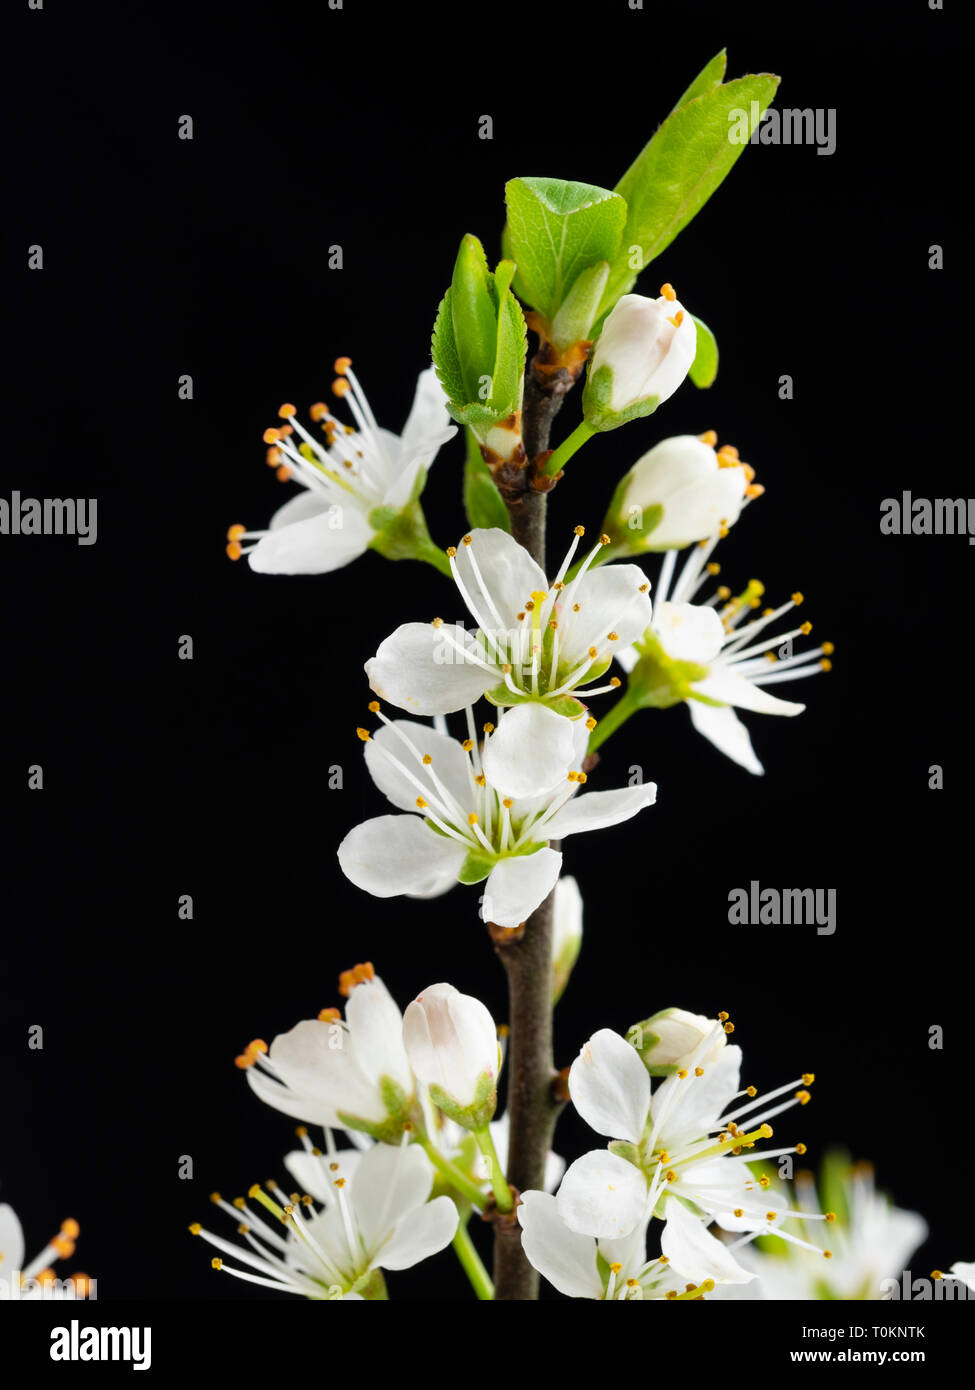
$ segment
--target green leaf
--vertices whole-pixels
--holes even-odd
[[[618,194],[589,184],[544,178],[515,178],[506,185],[508,215],[505,251],[517,260],[517,283],[522,297],[548,320],[553,319],[581,271],[600,261],[612,261],[618,249],[626,217],[626,204]]]
[[[439,306],[432,337],[432,356],[437,376],[449,401],[464,401],[467,395],[459,357],[455,346],[451,306],[451,292],[448,288]]]
[[[616,191],[626,199],[628,214],[619,253],[613,262],[601,308],[608,308],[635,283],[636,274],[630,262],[630,248],[639,247],[643,268],[659,255],[695,216],[726,177],[748,141],[730,138],[752,132],[775,94],[780,78],[769,73],[742,77],[696,96],[671,113],[618,183]]]
[[[689,371],[690,378],[694,385],[701,389],[709,388],[716,378],[718,367],[718,349],[714,333],[696,316],[692,314],[697,330],[697,339],[696,354]]]
[[[507,508],[494,482],[489,469],[483,458],[477,440],[469,428],[467,432],[467,452],[464,475],[464,504],[469,525],[473,528],[487,528],[496,527],[510,532],[510,519]]]
[[[589,338],[609,274],[609,262],[601,261],[580,272],[551,323],[551,340],[560,351]]]
[[[726,50],[722,49],[706,66],[683,94],[675,105],[674,110],[678,109],[697,97],[711,91],[723,81],[726,68],[727,57]]]
[[[484,250],[478,239],[467,234],[462,240],[455,263],[451,287],[450,305],[455,347],[465,387],[464,400],[478,399],[481,377],[493,374],[497,333],[497,310]]]
[[[500,303],[497,321],[496,351],[489,404],[496,417],[502,418],[520,408],[527,351],[527,327],[521,306],[507,288]],[[514,265],[509,262],[501,262],[495,278],[499,277],[501,266]]]

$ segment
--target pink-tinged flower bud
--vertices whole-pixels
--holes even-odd
[[[690,370],[696,351],[696,326],[691,315],[678,302],[670,286],[664,286],[665,293],[655,300],[634,294],[624,295],[608,316],[592,356],[583,399],[584,418],[591,429],[603,431],[613,429],[633,418],[649,415],[678,389]]]
[[[497,1102],[497,1084],[501,1058],[495,1023],[486,1007],[477,999],[461,993],[449,984],[441,983],[424,990],[405,1010],[403,1026],[403,1041],[413,1071],[417,1078],[428,1086],[432,1102],[451,1119],[468,1129],[482,1129],[493,1117]]]
[[[501,1050],[498,1046],[498,1031],[494,1021],[480,1000],[454,989],[452,984],[433,984],[417,996],[403,1014],[403,1043],[415,1076],[430,1089],[430,1098],[448,1117],[467,1129],[484,1129],[498,1105],[498,1074],[501,1070]]]
[[[651,1075],[666,1076],[689,1064],[691,1058],[700,1066],[710,1065],[716,1061],[725,1045],[726,1036],[718,1021],[677,1008],[668,1008],[633,1026],[627,1031],[627,1039],[641,1056]]]

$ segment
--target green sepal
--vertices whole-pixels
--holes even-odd
[[[695,357],[689,370],[689,377],[693,384],[700,389],[706,389],[712,385],[716,377],[718,369],[718,349],[716,340],[714,335],[704,322],[695,315],[691,315],[696,327],[697,332]]]
[[[468,854],[458,873],[458,882],[467,885],[477,884],[487,878],[497,862],[497,858],[484,855],[472,850]]]
[[[607,363],[588,373],[582,400],[584,418],[591,429],[602,432],[613,430],[634,419],[647,417],[655,411],[659,403],[659,396],[649,396],[620,410],[615,410],[611,407],[613,371]]]
[[[484,697],[490,703],[500,708],[530,703],[538,703],[543,704],[554,712],[572,720],[582,717],[586,714],[586,707],[578,699],[571,695],[566,695],[551,699],[522,692],[513,692],[505,685],[500,685],[486,692]],[[601,674],[612,661],[609,657],[609,662],[597,673]],[[595,664],[587,674],[587,678],[596,668]]]
[[[469,525],[473,528],[498,528],[510,533],[511,526],[509,513],[480,450],[474,431],[468,427],[466,431],[467,449],[465,464],[463,490],[465,511]]]
[[[432,542],[422,508],[415,498],[403,508],[377,507],[369,512],[367,519],[375,533],[367,546],[387,559],[396,561],[407,559],[421,560],[432,564],[445,573],[451,573],[445,554]]]
[[[602,531],[610,537],[611,543],[597,559],[601,563],[624,555],[643,553],[654,548],[646,543],[649,536],[663,518],[663,504],[656,504],[643,509],[639,525],[634,527],[624,508],[625,498],[630,486],[632,469],[620,479],[615,489],[602,525]]]
[[[667,708],[691,698],[700,698],[691,689],[691,685],[707,676],[708,668],[700,664],[669,657],[653,630],[649,628],[636,645],[641,657],[629,675],[627,691],[644,708]],[[704,703],[721,704],[705,698]]]
[[[416,1098],[406,1094],[402,1087],[389,1076],[383,1075],[379,1080],[380,1096],[387,1112],[387,1118],[383,1121],[371,1121],[347,1112],[336,1112],[343,1127],[366,1133],[379,1142],[399,1144],[408,1125],[415,1127]]]
[[[638,1145],[628,1141],[617,1140],[609,1143],[608,1148],[610,1152],[639,1168],[642,1168],[640,1150]]]
[[[478,1078],[472,1103],[468,1106],[462,1106],[438,1085],[434,1083],[429,1086],[430,1099],[448,1118],[453,1120],[463,1128],[471,1131],[480,1129],[489,1124],[495,1113],[497,1104],[497,1089],[496,1078],[485,1072]]]

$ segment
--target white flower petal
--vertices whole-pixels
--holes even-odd
[[[553,1287],[566,1296],[598,1299],[602,1297],[603,1289],[596,1262],[596,1243],[592,1237],[570,1230],[560,1217],[556,1198],[546,1193],[532,1190],[524,1192],[518,1211],[518,1218],[523,1230],[522,1247],[529,1261]]]
[[[726,1046],[715,1061],[704,1065],[701,1078],[693,1075],[683,1078],[675,1074],[665,1080],[653,1095],[652,1112],[655,1125],[659,1116],[665,1116],[662,1132],[668,1141],[663,1147],[678,1148],[678,1141],[699,1138],[709,1132],[740,1088],[741,1049],[737,1046]],[[670,1098],[675,1089],[679,1094],[673,1102]]]
[[[362,511],[351,503],[340,508],[331,508],[300,520],[276,526],[262,537],[248,554],[248,561],[252,569],[260,573],[291,574],[316,574],[329,572],[345,566],[364,552],[375,534]],[[305,502],[304,496],[294,502]]]
[[[686,701],[693,727],[729,758],[753,774],[762,775],[764,770],[754,751],[748,729],[738,718],[731,706],[719,706],[707,705],[697,700],[691,699]]]
[[[402,624],[381,643],[375,657],[366,662],[365,669],[371,689],[381,698],[414,714],[424,715],[447,714],[475,703],[484,692],[499,684],[502,678],[498,669],[486,670],[474,661],[465,659],[462,651],[477,652],[475,641],[461,626],[445,624],[446,632],[427,622]]]
[[[401,1087],[408,1096],[414,1092],[413,1077],[402,1039],[402,1015],[379,976],[358,984],[351,990],[345,1010],[355,1061],[365,1076],[377,1085],[382,1077],[389,1077]]]
[[[442,804],[442,799],[427,768],[420,760],[426,755],[433,759],[429,766],[462,808],[468,810],[472,804],[468,758],[458,741],[438,732],[429,725],[409,720],[397,720],[380,728],[364,746],[365,761],[373,781],[393,805],[402,810],[417,813],[417,796],[422,795],[433,804]],[[423,786],[423,792],[395,763],[403,765]],[[411,754],[408,744],[417,750],[418,757]]]
[[[275,1081],[257,1066],[250,1066],[245,1073],[248,1084],[258,1098],[278,1111],[292,1118],[333,1128],[340,1128],[341,1124],[334,1106],[328,1103],[321,1095],[295,1091]],[[313,1084],[317,1084],[318,1078],[314,1078]]]
[[[570,1068],[568,1084],[570,1096],[579,1114],[598,1133],[610,1138],[640,1142],[650,1109],[651,1083],[649,1074],[636,1050],[618,1034],[608,1028],[596,1032],[584,1046]]]
[[[268,1055],[282,1082],[298,1097],[308,1095],[333,1108],[337,1114],[346,1114],[375,1124],[385,1119],[386,1111],[377,1088],[359,1069],[351,1036],[338,1025],[318,1020],[304,1020],[287,1032],[274,1038]]]
[[[472,530],[470,546],[462,544],[457,547],[456,562],[458,573],[479,614],[474,620],[493,628],[498,625],[491,604],[501,619],[500,627],[505,631],[519,631],[524,625],[517,620],[517,613],[523,611],[533,592],[548,592],[548,581],[543,572],[527,551],[508,533],[498,528]],[[491,594],[489,600],[475,574],[471,556]]]
[[[511,928],[521,925],[546,898],[557,882],[562,862],[562,854],[546,847],[531,854],[504,859],[496,864],[485,883],[481,911],[482,920]]]
[[[382,898],[403,894],[432,895],[445,890],[456,879],[467,853],[464,845],[427,827],[418,815],[386,815],[369,820],[353,828],[338,847],[338,858],[343,872],[360,889]]]
[[[12,1207],[8,1204],[0,1204],[0,1282],[8,1282],[14,1272],[23,1270],[25,1249],[21,1224]]]
[[[704,605],[664,602],[655,609],[653,627],[667,655],[674,659],[707,666],[714,660],[721,648],[726,635],[722,622],[714,608]]]
[[[411,1212],[400,1221],[392,1237],[378,1253],[377,1262],[380,1267],[389,1270],[407,1269],[445,1248],[453,1239],[459,1220],[457,1207],[449,1197],[442,1195]]]
[[[361,1157],[350,1185],[349,1194],[355,1217],[367,1254],[372,1257],[407,1216],[425,1204],[433,1185],[434,1172],[430,1161],[417,1143],[406,1146],[380,1144],[369,1149]]]
[[[572,721],[540,703],[533,701],[514,706],[503,714],[496,729],[487,742],[483,756],[484,773],[489,783],[504,796],[515,798],[531,797],[553,789],[565,782],[568,771],[572,768],[577,746],[575,724],[584,724],[584,720]]]
[[[647,1185],[643,1174],[633,1165],[606,1149],[586,1153],[568,1168],[556,1198],[560,1216],[571,1230],[596,1237],[617,1239],[629,1234],[646,1216]]]
[[[562,839],[571,834],[608,827],[630,819],[645,807],[655,803],[657,787],[653,782],[630,787],[600,792],[584,793],[575,797],[546,824],[545,833],[552,839]]]
[[[592,646],[601,652],[625,648],[639,638],[651,623],[652,607],[646,577],[639,566],[631,564],[615,564],[588,571],[574,589],[574,602],[579,603],[579,612],[559,613],[566,632],[560,650],[560,663],[573,667],[585,660]],[[618,640],[608,644],[608,634],[615,631]],[[648,590],[640,593],[642,585]]]
[[[410,412],[400,437],[404,450],[409,453],[421,452],[428,447],[431,438],[440,436],[446,429],[454,433],[448,413],[445,394],[433,367],[429,367],[418,375],[416,389]],[[428,467],[433,458],[433,452],[423,459]]]
[[[709,1278],[720,1284],[745,1284],[755,1277],[752,1273],[742,1268],[735,1260],[724,1244],[709,1233],[704,1222],[696,1217],[678,1201],[670,1197],[665,1204],[666,1223],[661,1238],[661,1252],[667,1256],[674,1271],[684,1278],[699,1283]]]
[[[799,715],[805,708],[805,704],[786,701],[772,695],[762,688],[718,663],[712,667],[706,678],[693,684],[692,690],[710,699],[760,713],[789,716]]]
[[[287,1170],[295,1180],[301,1192],[309,1195],[322,1205],[330,1207],[336,1203],[336,1193],[332,1184],[337,1176],[342,1176],[347,1180],[351,1179],[363,1153],[358,1150],[340,1150],[335,1153],[334,1158],[326,1159],[303,1150],[289,1152],[285,1157],[284,1163]],[[338,1172],[329,1172],[327,1162],[338,1162]]]

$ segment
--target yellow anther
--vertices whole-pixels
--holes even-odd
[[[367,707],[369,711],[374,714],[379,713],[380,709],[380,701],[370,701]]]
[[[246,527],[238,523],[230,526],[227,532],[227,540],[231,542],[239,541],[246,531]]]
[[[614,1274],[620,1274],[623,1265],[619,1262],[615,1262],[610,1265],[610,1271]]]
[[[611,544],[611,539],[608,534],[604,533],[600,535],[599,542],[601,546],[607,546]]]
[[[450,546],[446,548],[446,553],[449,558],[454,558],[457,552],[455,546]]]
[[[795,1097],[801,1105],[807,1104],[811,1098],[810,1093],[806,1090],[801,1090],[797,1092]]]
[[[433,760],[432,755],[428,754],[423,755],[421,760],[423,764],[428,766],[432,764]]]
[[[326,1007],[319,1011],[317,1018],[318,1021],[332,1023],[341,1021],[341,1015],[340,1010],[334,1007]]]
[[[744,1212],[742,1208],[736,1208],[733,1213],[736,1218],[740,1219],[744,1216]]]
[[[757,483],[749,482],[745,489],[745,496],[753,500],[763,495],[766,491],[765,486]]]
[[[572,783],[577,783],[579,775],[577,771],[571,770],[567,774],[567,779]]]
[[[621,678],[614,676],[612,676],[609,683],[612,688],[618,688],[622,683]]]
[[[707,572],[713,577],[719,573],[721,568],[720,564],[716,562],[709,562],[706,567]]]
[[[210,1194],[209,1199],[213,1204],[218,1205],[222,1202],[221,1193],[215,1191]]]
[[[469,533],[462,538],[462,544],[465,546],[470,546],[472,543],[472,537]]]
[[[417,796],[415,803],[418,809],[427,809],[428,804],[422,796]]]
[[[211,1261],[211,1268],[219,1272],[222,1268],[222,1260],[218,1257],[214,1257]]]
[[[796,1144],[795,1148],[795,1152],[799,1155],[804,1155],[807,1151],[807,1146],[802,1142]]]
[[[676,1173],[673,1169],[669,1169],[665,1175],[666,1181],[670,1183],[676,1181],[677,1177]]]
[[[801,1078],[804,1086],[811,1086],[815,1080],[815,1073],[804,1073]]]
[[[619,634],[615,630],[607,633],[607,640],[615,642],[619,640]]]
[[[351,359],[347,356],[340,356],[335,360],[333,369],[338,376],[345,376],[351,365]]]
[[[660,286],[660,296],[670,301],[676,300],[676,293],[673,286],[668,282]]]
[[[823,1251],[824,1258],[828,1259],[832,1259],[832,1251],[828,1249]]]
[[[269,445],[276,444],[282,436],[280,431],[272,427],[265,430],[262,436],[263,442]]]
[[[479,818],[477,813],[472,812],[467,815],[467,823],[472,826],[478,823]]]
[[[672,323],[675,327],[679,328],[684,320],[684,312],[680,309],[674,316],[669,317],[667,321]]]
[[[822,651],[825,656],[831,656],[835,650],[835,645],[831,642],[827,641],[822,643]]]
[[[482,726],[482,730],[487,736],[494,732],[495,728],[494,724],[490,722],[485,722]]]
[[[225,548],[225,552],[230,560],[235,561],[239,560],[244,552],[238,541],[230,541]]]
[[[338,377],[333,382],[331,388],[333,394],[338,398],[342,398],[350,391],[350,384],[346,378],[342,377]]]
[[[461,746],[464,751],[470,753],[474,747],[474,741],[469,738],[464,740],[463,739]]]
[[[754,1098],[757,1094],[757,1089],[753,1086],[748,1086],[746,1089],[746,1093],[750,1098]]]
[[[313,422],[317,423],[328,416],[328,408],[326,404],[322,402],[316,402],[310,407],[309,414]]]
[[[730,1016],[727,1012],[721,1011],[718,1015],[718,1021],[723,1022],[727,1020]]]
[[[677,1073],[678,1079],[686,1079],[688,1075],[688,1071],[684,1068],[681,1068]]]
[[[576,536],[582,538],[585,534],[585,529],[583,525],[578,525],[573,528]]]
[[[937,1269],[931,1271],[931,1278],[935,1280],[942,1280],[944,1277],[943,1272]]]
[[[510,809],[513,805],[513,800],[510,798],[503,798],[502,804],[505,809]]]
[[[581,607],[580,603],[574,603],[572,612],[579,612]]]
[[[591,733],[595,728],[598,722],[593,716],[589,716],[586,720],[586,727]]]
[[[695,1076],[699,1077],[703,1076],[704,1072],[703,1068],[698,1065],[695,1069]]]
[[[775,1211],[768,1211],[766,1214],[766,1220],[770,1222],[774,1222],[776,1220],[777,1214]]]
[[[727,1022],[723,1025],[725,1033],[731,1035],[735,1030],[735,1025],[731,1022]]]
[[[594,660],[598,655],[598,650],[594,647],[590,647],[588,650],[588,654],[590,658]]]
[[[435,629],[439,630],[444,624],[444,620],[439,616],[432,619],[432,625]]]
[[[232,1205],[239,1210],[244,1210],[246,1205],[245,1203],[245,1199],[239,1197],[234,1199]]]
[[[764,1174],[760,1176],[759,1181],[760,1186],[764,1189],[768,1188],[770,1184],[770,1179]]]
[[[202,1228],[201,1224],[197,1222],[194,1222],[190,1224],[188,1228],[191,1234],[195,1236],[201,1233]]]
[[[699,441],[712,447],[716,446],[718,439],[717,433],[713,429],[706,431],[699,436]]]
[[[824,672],[828,672],[832,670],[832,663],[828,658],[823,658],[819,663],[821,668]]]
[[[728,600],[731,596],[731,589],[725,585],[720,585],[716,592],[718,598],[724,601]]]
[[[829,1211],[824,1214],[825,1219],[828,1223],[832,1223],[836,1221],[836,1216],[835,1212]]]
[[[364,742],[370,741],[372,736],[369,730],[357,726],[356,733],[359,739]]]
[[[797,591],[791,595],[791,602],[797,606],[801,605],[804,601],[804,596],[801,592]]]
[[[486,778],[483,773],[476,776],[475,779],[476,784],[482,788],[486,786]]]
[[[296,407],[290,403],[285,403],[280,406],[278,413],[279,417],[283,419],[288,419],[296,414]]]
[[[809,635],[812,630],[812,625],[810,621],[806,621],[800,625],[800,632],[804,635]]]

